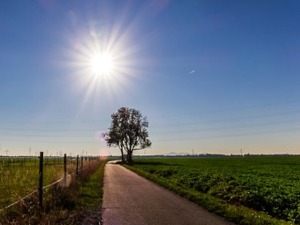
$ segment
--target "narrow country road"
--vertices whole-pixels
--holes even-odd
[[[102,216],[104,225],[233,225],[233,223],[228,222],[221,218],[206,211],[198,206],[145,179],[119,165],[108,163],[105,168],[104,183],[104,195]]]

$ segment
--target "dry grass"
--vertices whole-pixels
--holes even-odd
[[[101,193],[103,170],[106,161],[101,160],[101,161],[96,160],[90,162],[80,174],[79,179],[75,179],[75,175],[73,176],[72,181],[68,187],[64,187],[58,184],[44,191],[44,197],[43,210],[38,205],[38,198],[36,193],[15,206],[1,213],[0,218],[0,224],[79,224],[83,224],[79,221],[86,221],[89,222],[84,224],[99,224],[100,218],[100,210],[102,193]],[[85,200],[85,190],[82,189],[92,181],[90,180],[94,180],[94,185],[90,186],[94,189],[97,190],[95,196],[91,196],[94,200],[92,207],[88,207],[84,204]],[[85,217],[89,214],[92,221],[90,221]]]

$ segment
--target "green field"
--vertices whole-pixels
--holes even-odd
[[[261,212],[262,217],[266,214],[279,219],[290,222],[292,224],[300,224],[300,157],[231,157],[226,157],[222,158],[153,158],[137,159],[131,169],[132,169],[159,183],[164,184],[169,188],[183,194],[192,200],[205,206],[215,213],[222,215],[236,222],[243,221],[243,215],[228,215],[233,213],[227,211],[231,206],[237,206],[235,210],[246,211],[237,214],[250,214],[245,216],[250,218],[252,213],[257,219],[261,216],[252,212]],[[215,203],[206,204],[204,199],[209,199],[211,195],[212,197],[209,201],[214,202],[218,205],[213,210]],[[263,222],[256,224],[277,224],[276,222],[272,223]],[[253,224],[245,220],[242,224]],[[201,198],[197,202],[197,192]],[[224,203],[226,206],[220,206]],[[233,218],[239,216],[242,218]],[[279,221],[278,224],[283,224]],[[223,210],[224,207],[228,208]]]
[[[62,182],[57,185],[50,185],[44,190],[43,203],[42,209],[39,204],[38,194],[33,194],[13,206],[1,211],[0,212],[0,224],[94,224],[98,224],[101,218],[99,207],[101,204],[104,167],[107,160],[96,157],[90,158],[80,158],[78,175],[76,171],[77,160],[70,157],[67,160],[67,173],[74,176],[68,176],[67,182]],[[4,207],[24,196],[37,190],[39,174],[39,158],[28,158],[4,157],[0,159],[0,169],[1,174],[0,193],[1,206]],[[62,157],[46,157],[44,160],[44,187],[63,177],[64,166]]]
[[[0,159],[0,209],[5,207],[30,193],[37,190],[39,183],[39,157],[33,157],[31,158],[27,157],[4,157]],[[45,186],[63,177],[64,171],[63,157],[44,157],[44,180],[43,185]],[[70,174],[74,172],[76,168],[76,163],[74,158],[68,158],[67,163],[67,173]],[[89,161],[83,160],[85,165]]]

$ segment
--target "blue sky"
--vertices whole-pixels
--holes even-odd
[[[0,135],[1,155],[8,154],[35,154],[41,151],[54,155],[60,152],[74,155],[85,153],[96,155],[102,153],[119,154],[119,149],[108,149],[103,141],[97,139],[97,133],[107,131],[110,124],[110,115],[123,105],[138,109],[148,118],[150,138],[154,146],[138,154],[195,153],[212,153],[239,154],[242,147],[244,153],[299,153],[300,117],[300,73],[300,54],[299,1],[234,1],[177,1],[165,0],[143,1],[65,1],[51,0],[21,1],[0,1]],[[115,56],[116,70],[108,77],[96,78],[87,65],[91,53],[104,50],[110,51]]]

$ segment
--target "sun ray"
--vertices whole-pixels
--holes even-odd
[[[87,106],[98,107],[99,104],[105,107],[112,105],[124,98],[134,95],[132,86],[138,79],[142,79],[142,74],[146,72],[140,69],[146,60],[140,55],[143,48],[140,43],[134,41],[135,29],[137,21],[133,20],[129,23],[124,24],[123,19],[118,19],[104,23],[100,22],[94,18],[89,18],[89,20],[81,23],[88,26],[76,26],[74,30],[70,30],[71,32],[69,36],[71,46],[67,48],[69,59],[69,65],[72,72],[72,80],[73,82],[72,89],[79,97],[79,106],[78,113],[85,110]],[[126,18],[126,12],[122,15]]]

